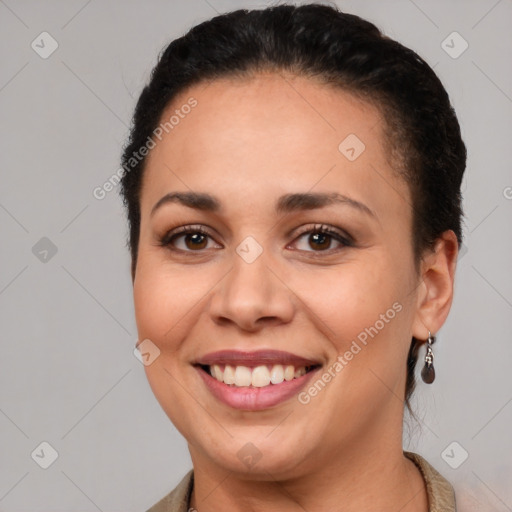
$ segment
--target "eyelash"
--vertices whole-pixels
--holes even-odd
[[[338,251],[345,247],[349,247],[354,246],[354,241],[350,235],[339,232],[324,224],[309,225],[296,235],[294,241],[308,234],[320,234],[327,235],[340,243],[342,247],[337,249],[333,249],[304,251],[303,252],[313,253],[316,257],[326,253],[330,254],[334,251]],[[159,238],[158,245],[169,249],[176,252],[187,253],[200,253],[206,249],[190,250],[184,250],[173,247],[173,242],[180,237],[189,234],[200,234],[212,238],[207,230],[202,225],[192,225],[181,227],[166,233],[163,237]]]

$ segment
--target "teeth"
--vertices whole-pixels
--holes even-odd
[[[296,371],[295,369],[294,377],[297,378],[305,374],[306,372],[306,371],[304,367],[300,368],[299,367]]]
[[[270,385],[270,372],[266,366],[259,366],[254,368],[252,372],[252,387],[264,387]]]
[[[252,381],[252,373],[250,368],[242,366],[237,366],[235,372],[234,384],[239,387],[246,386],[250,386]]]
[[[231,385],[235,383],[235,371],[233,367],[228,365],[226,365],[224,372],[223,379],[224,383]]]
[[[282,365],[274,365],[270,373],[270,380],[272,384],[278,384],[283,382],[284,378],[284,369]]]
[[[215,365],[210,366],[210,374],[217,380],[226,384],[241,387],[265,387],[271,385],[279,384],[285,381],[289,381],[307,374],[306,367],[298,367],[297,369],[292,365],[283,366],[279,364],[271,366],[262,365],[252,368],[244,366],[234,366],[226,365],[223,371],[220,365]]]
[[[295,370],[294,366],[289,365],[288,367],[287,365],[284,371],[284,379],[287,381],[289,381],[293,379],[295,375]]]
[[[223,373],[218,365],[213,365],[212,370],[213,370],[213,374],[212,374],[217,380],[222,382],[223,380]]]

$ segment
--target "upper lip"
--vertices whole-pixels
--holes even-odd
[[[194,363],[198,365],[206,365],[210,366],[214,364],[223,365],[228,364],[234,366],[254,366],[272,364],[293,365],[297,367],[306,366],[313,366],[321,364],[319,361],[306,358],[288,352],[275,350],[240,351],[236,350],[223,350],[212,352],[198,358]]]

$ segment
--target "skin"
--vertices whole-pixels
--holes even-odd
[[[246,79],[221,80],[195,85],[174,99],[163,119],[193,96],[199,104],[155,146],[148,157],[140,199],[141,217],[139,253],[134,280],[134,298],[139,340],[149,339],[161,350],[160,355],[146,370],[148,380],[163,409],[188,442],[196,476],[191,505],[201,512],[229,510],[260,511],[427,511],[427,496],[421,473],[402,453],[402,430],[407,353],[412,336],[425,340],[429,330],[435,334],[444,322],[451,306],[457,250],[456,236],[450,230],[442,234],[433,250],[425,253],[417,272],[412,247],[412,202],[408,186],[392,167],[384,137],[385,125],[377,109],[344,92],[303,77],[264,72]],[[232,409],[211,395],[191,363],[200,355],[223,349],[253,350],[264,349],[282,350],[321,361],[323,374],[365,329],[373,325],[397,302],[403,307],[306,406],[294,398],[264,411],[251,412]],[[347,204],[336,204],[276,215],[273,207],[282,194],[304,192],[337,192],[364,204],[374,215]],[[206,192],[217,197],[222,207],[215,212],[197,210],[177,203],[167,203],[151,215],[152,208],[164,194],[175,192]],[[158,241],[177,226],[202,224],[210,235],[199,243],[181,236],[169,248]],[[311,239],[316,223],[349,233],[355,242],[350,246],[327,237],[326,251]],[[349,161],[337,148],[349,134],[355,134],[367,147],[355,161]],[[250,265],[236,253],[236,247],[249,235],[264,249],[261,255]],[[262,453],[258,463],[248,468],[236,453],[249,442]]]

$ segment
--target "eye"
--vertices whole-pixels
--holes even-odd
[[[294,243],[298,249],[310,252],[319,252],[331,250],[334,242],[339,247],[349,246],[353,245],[351,238],[342,232],[325,225],[316,225],[308,228],[300,234]]]
[[[208,232],[201,226],[184,226],[169,232],[159,240],[159,244],[172,250],[178,250],[186,252],[195,252],[211,248],[208,243],[213,242],[213,240]]]
[[[349,235],[325,225],[316,225],[307,227],[300,233],[293,243],[299,250],[307,252],[326,252],[335,249],[331,246],[336,245],[340,248],[353,245],[353,241]],[[166,247],[173,251],[192,252],[198,252],[209,249],[222,247],[214,241],[209,232],[201,225],[195,226],[183,226],[166,233],[159,241],[159,245]]]

